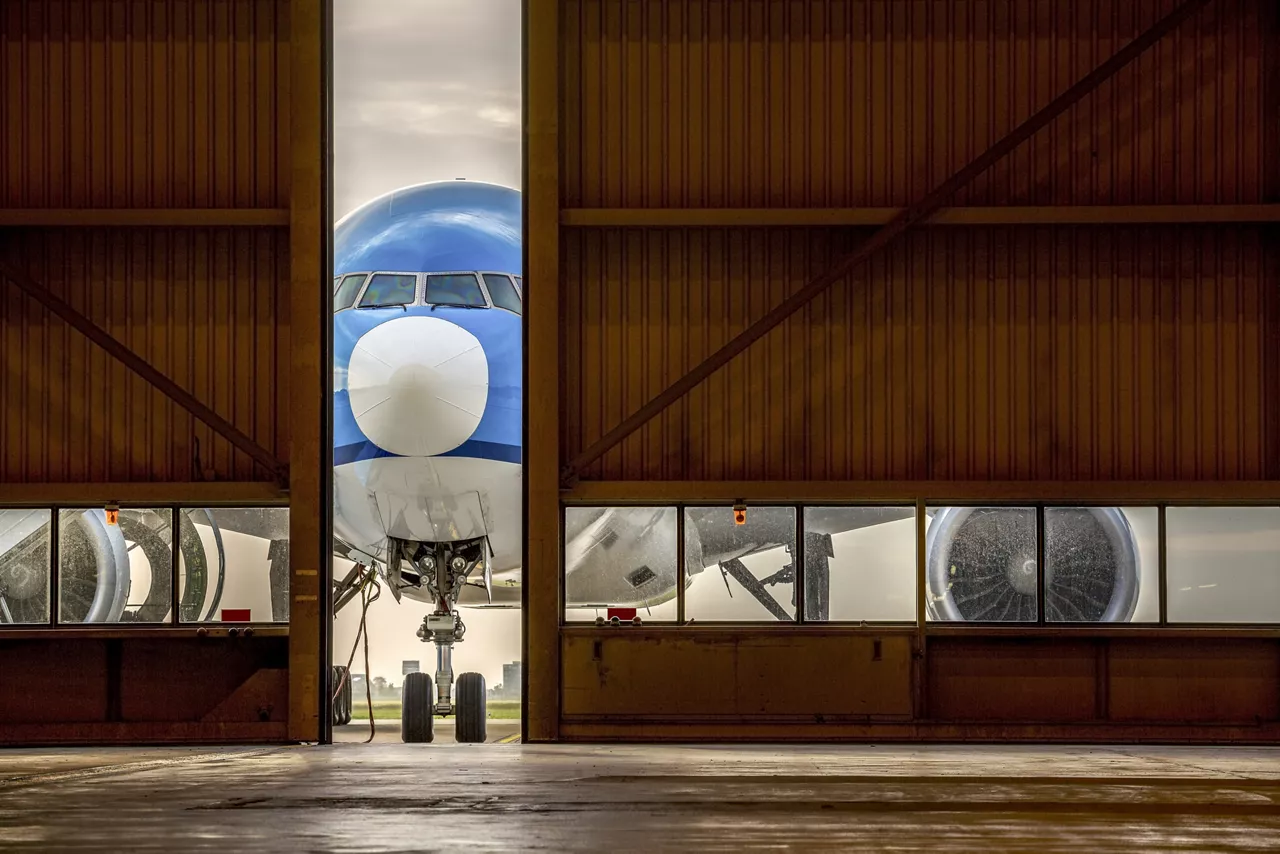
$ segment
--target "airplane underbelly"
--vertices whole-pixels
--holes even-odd
[[[452,542],[488,536],[493,552],[493,572],[519,567],[521,535],[521,466],[513,463],[466,457],[390,457],[360,461],[335,467],[335,535],[374,558],[383,558],[387,536],[417,542]]]

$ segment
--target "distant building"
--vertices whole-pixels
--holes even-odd
[[[489,692],[489,699],[508,701],[513,700],[517,701],[521,699],[522,668],[521,662],[516,661],[511,663],[503,665],[503,678],[501,684],[494,686]]]

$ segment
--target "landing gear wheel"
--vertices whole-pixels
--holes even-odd
[[[332,722],[334,726],[343,726],[349,724],[352,716],[351,687],[346,666],[336,665],[331,667],[329,691],[332,698]]]
[[[425,673],[408,673],[403,682],[401,730],[403,743],[431,743],[434,737],[433,728],[434,695],[431,677]]]
[[[487,710],[485,681],[482,674],[471,672],[460,674],[456,683],[457,701],[455,709],[455,740],[460,743],[485,743],[487,736]]]
[[[343,669],[347,678],[344,680],[341,700],[342,702],[342,724],[347,725],[351,723],[353,715],[353,687],[349,672],[345,667]]]

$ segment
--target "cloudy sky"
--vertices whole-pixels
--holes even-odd
[[[334,211],[336,220],[373,198],[396,189],[428,181],[463,177],[520,187],[520,38],[520,0],[334,0]],[[402,661],[420,659],[424,670],[434,672],[434,647],[420,642],[414,634],[429,606],[407,600],[398,605],[386,595],[370,611],[371,671],[399,685]],[[501,681],[502,664],[520,658],[520,612],[467,610],[462,615],[470,631],[455,653],[455,671],[482,671],[490,687]],[[358,625],[358,607],[352,605],[338,616],[334,642],[335,657],[347,661]]]
[[[520,186],[520,0],[334,0],[334,136],[334,212],[337,219],[378,195],[407,185],[462,177]]]

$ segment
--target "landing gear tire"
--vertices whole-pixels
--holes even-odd
[[[350,723],[352,716],[352,692],[346,666],[336,665],[330,668],[330,684],[329,689],[332,700],[332,722],[334,726],[343,726]]]
[[[457,698],[455,713],[455,740],[460,743],[484,743],[487,738],[487,710],[485,681],[482,674],[471,672],[460,674],[456,682]]]
[[[353,716],[353,687],[349,672],[344,666],[343,670],[346,677],[343,683],[342,698],[342,724],[347,725],[351,723]]]
[[[425,673],[408,673],[403,682],[401,731],[403,743],[431,743],[434,738],[433,727],[434,695],[431,677]]]

